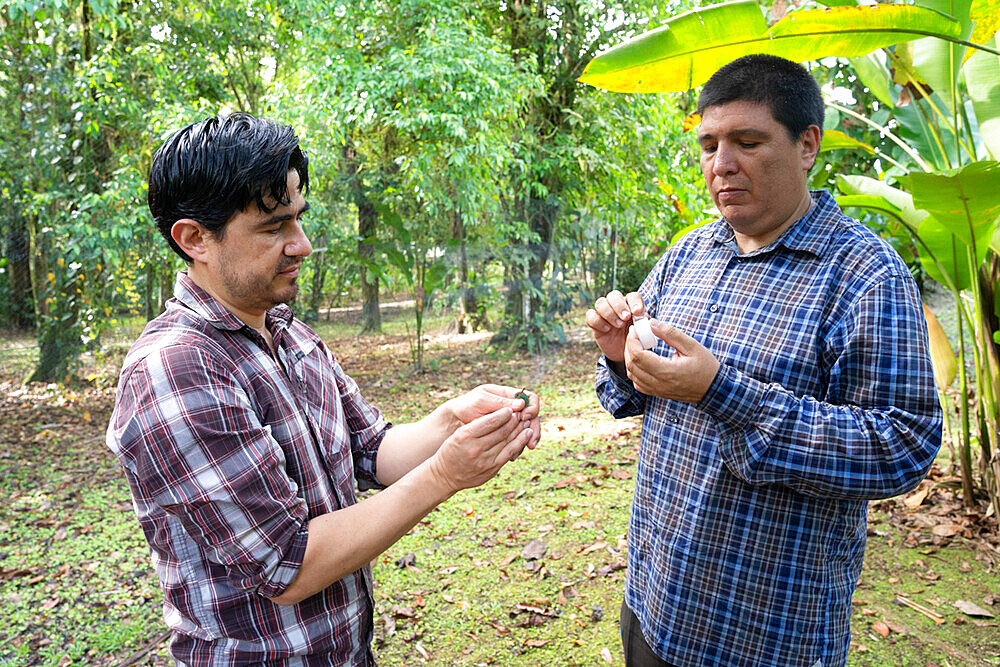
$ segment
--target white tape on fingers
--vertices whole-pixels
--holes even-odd
[[[650,322],[646,316],[633,316],[633,324],[637,335],[644,349],[648,350],[654,348],[657,342],[657,338],[651,329]]]

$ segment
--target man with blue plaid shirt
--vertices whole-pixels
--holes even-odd
[[[187,263],[164,313],[148,324],[124,362],[106,442],[122,464],[165,598],[164,617],[173,634],[169,650],[179,665],[365,666],[375,664],[371,649],[373,607],[370,562],[441,502],[460,490],[482,484],[539,439],[538,397],[507,386],[485,385],[445,402],[419,422],[393,426],[363,396],[322,340],[284,305],[296,295],[298,271],[312,249],[303,229],[309,166],[292,128],[242,113],[192,124],[174,133],[154,155],[149,182],[149,206],[161,234]],[[354,487],[384,489],[358,503]]]
[[[862,568],[868,500],[896,496],[914,487],[927,474],[941,443],[941,414],[935,391],[919,294],[905,264],[883,239],[842,213],[828,192],[808,190],[808,173],[819,151],[825,106],[817,83],[802,66],[773,56],[755,55],[732,61],[709,79],[699,98],[701,164],[707,187],[722,217],[687,234],[666,252],[635,294],[611,293],[597,301],[586,317],[602,353],[595,384],[601,404],[615,417],[645,415],[628,540],[628,571],[621,620],[622,638],[628,665],[732,665],[833,666],[845,664],[850,641],[851,596]],[[634,330],[632,318],[648,314],[656,342],[646,350]]]

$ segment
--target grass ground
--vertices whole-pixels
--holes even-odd
[[[385,335],[359,339],[351,322],[319,323],[318,329],[366,394],[397,423],[417,418],[441,401],[485,380],[532,388],[543,397],[543,442],[483,487],[460,494],[436,510],[375,562],[376,654],[381,664],[532,665],[622,664],[617,619],[625,570],[625,536],[640,429],[638,420],[615,421],[599,408],[591,387],[596,348],[584,337],[540,356],[527,357],[489,352],[483,336],[447,336],[444,316],[428,321],[428,373],[411,373],[405,309],[388,313]],[[0,347],[0,519],[0,665],[167,664],[160,607],[161,597],[121,474],[103,442],[121,350],[90,361],[82,386],[19,386],[17,377],[31,362],[30,341],[8,337]],[[989,526],[963,514],[950,481],[937,469],[921,505],[910,507],[902,498],[872,504],[865,569],[855,597],[849,665],[1000,665],[999,619],[969,617],[953,605],[964,599],[1000,616],[1000,559],[1000,553],[983,532]],[[899,596],[923,606],[930,615],[896,603]],[[135,331],[123,332],[123,344]]]

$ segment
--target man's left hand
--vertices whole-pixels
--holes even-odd
[[[654,334],[675,350],[673,357],[663,357],[650,350],[645,350],[634,331],[634,327],[630,327],[625,348],[625,363],[628,375],[636,389],[644,394],[691,403],[698,403],[711,385],[721,365],[710,351],[693,338],[675,327],[650,318],[650,324]]]
[[[524,393],[528,398],[527,406],[522,398],[516,396],[522,392],[517,388],[492,384],[484,384],[450,401],[448,405],[454,418],[461,424],[467,424],[484,415],[489,414],[504,407],[509,407],[520,416],[521,421],[527,421],[534,434],[533,440],[527,446],[533,449],[540,438],[540,424],[539,420],[540,402],[538,395],[524,389]]]

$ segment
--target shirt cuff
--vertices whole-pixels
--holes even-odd
[[[627,376],[623,377],[614,371],[609,360],[602,355],[598,364],[606,370],[605,374],[612,384],[614,389],[626,398],[632,395],[635,391],[634,384]]]
[[[748,377],[731,366],[721,365],[709,388],[698,405],[700,409],[719,420],[732,429],[741,429],[751,423],[764,402],[766,387],[763,383]]]
[[[354,474],[359,491],[380,490],[387,488],[377,478],[377,458],[378,452],[385,435],[392,426],[392,423],[386,421],[380,416],[376,425],[379,431],[377,435],[366,443],[365,447],[353,452],[354,460]]]
[[[273,598],[282,594],[291,584],[297,576],[303,563],[308,537],[308,521],[304,521],[301,526],[293,536],[283,556],[266,582],[259,587],[257,593],[268,598]]]

